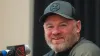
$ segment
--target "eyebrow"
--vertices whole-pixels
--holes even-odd
[[[52,25],[51,23],[46,23],[45,26]]]
[[[60,22],[59,24],[63,23],[67,23],[68,25],[68,22],[64,21]],[[44,25],[48,26],[46,25],[52,25],[52,23],[49,23],[49,22]]]

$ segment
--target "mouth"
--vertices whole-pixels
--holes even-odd
[[[64,38],[62,37],[57,37],[53,38],[53,40],[58,40]]]
[[[65,38],[61,37],[56,38],[58,37],[52,39],[52,43],[57,44],[59,44],[63,42],[65,40],[63,39]]]

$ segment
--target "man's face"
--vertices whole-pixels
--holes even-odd
[[[52,49],[56,52],[60,52],[65,50],[73,46],[79,39],[79,33],[81,28],[81,24],[80,21],[70,20],[72,19],[67,19],[58,15],[50,15],[52,16],[48,16],[44,23],[44,26],[43,24],[45,35],[45,39],[47,43],[51,48]]]

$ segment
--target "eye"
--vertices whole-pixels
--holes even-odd
[[[65,23],[61,23],[60,26],[67,26],[69,24]]]
[[[47,25],[46,28],[49,28],[47,29],[52,28],[54,27],[51,25]]]

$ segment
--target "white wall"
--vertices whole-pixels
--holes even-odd
[[[15,45],[20,44],[27,44],[31,46],[32,47],[31,43],[32,41],[31,42],[32,38],[32,23],[33,19],[32,21],[33,14],[32,16],[33,12],[32,11],[33,7],[32,2],[34,1],[30,0],[0,0],[0,50],[6,49],[7,46]]]

